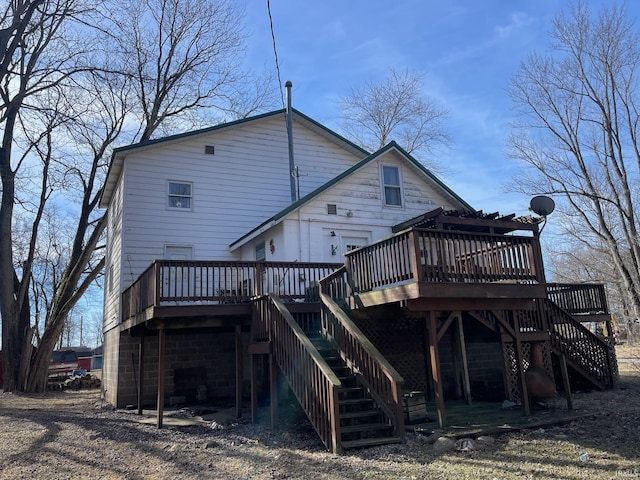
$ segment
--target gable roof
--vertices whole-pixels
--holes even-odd
[[[286,114],[286,109],[278,110],[205,128],[145,141],[117,148],[113,150],[103,192],[99,204],[99,208],[107,208],[121,173],[126,155],[133,151],[150,148],[204,135],[214,132],[242,126],[254,122]],[[295,121],[312,131],[340,146],[346,150],[358,156],[368,156],[369,152],[292,107],[292,116]]]
[[[280,222],[290,213],[295,211],[315,198],[353,173],[370,163],[377,158],[392,150],[396,150],[403,158],[425,175],[444,196],[451,198],[453,202],[458,204],[460,208],[472,212],[476,210],[445,184],[436,176],[408,153],[394,141],[391,142],[376,152],[368,156],[315,190],[290,205],[229,245],[229,249],[233,250],[245,244],[249,241]]]

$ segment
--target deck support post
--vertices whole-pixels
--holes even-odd
[[[139,345],[138,368],[138,393],[137,397],[138,403],[138,409],[137,411],[138,415],[142,415],[143,411],[143,394],[144,390],[143,386],[144,376],[144,351],[145,337],[143,332],[140,337]]]
[[[573,410],[573,404],[572,395],[567,367],[566,358],[564,355],[559,355],[559,360],[561,371],[563,386],[567,403],[567,407],[569,410]]]
[[[269,354],[269,366],[270,388],[270,399],[271,427],[276,428],[278,424],[278,390],[277,386],[278,382],[278,370],[276,362],[273,354]]]
[[[164,378],[165,356],[165,349],[166,333],[164,327],[159,329],[158,352],[158,381],[157,404],[157,428],[161,429],[163,425],[164,392]]]
[[[514,341],[514,347],[516,358],[516,362],[517,366],[523,413],[524,416],[530,416],[530,409],[528,392],[525,375],[524,366],[524,361],[522,349],[521,336],[518,316],[511,311],[511,315],[513,319]]]
[[[462,318],[461,312],[457,312],[458,347],[460,351],[462,364],[463,386],[464,395],[467,405],[471,405],[472,401],[468,363],[466,352],[466,344],[464,334]]]
[[[251,422],[256,424],[257,418],[257,367],[258,355],[251,355],[250,367],[251,387]]]
[[[242,337],[241,326],[237,325],[235,328],[235,356],[236,376],[235,380],[236,384],[236,418],[242,418],[242,401],[243,379],[243,356]]]
[[[434,393],[439,426],[443,427],[445,423],[445,411],[441,376],[438,347],[438,336],[436,312],[434,311],[429,311],[428,325],[429,349],[431,368],[431,377],[434,388]]]

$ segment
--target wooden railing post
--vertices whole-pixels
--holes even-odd
[[[154,286],[153,297],[155,300],[155,305],[160,305],[160,300],[162,288],[160,274],[162,267],[158,263],[158,261],[154,261],[153,268],[154,272],[153,276],[155,280],[153,283]]]
[[[420,262],[421,255],[420,248],[419,235],[417,231],[411,230],[409,233],[409,251],[410,267],[413,275],[413,279],[417,282],[421,281],[421,260]]]
[[[544,264],[542,256],[542,252],[539,237],[537,235],[532,238],[531,246],[532,245],[533,264],[536,271],[536,278],[539,284],[546,284],[546,279],[544,269]]]
[[[257,263],[255,268],[254,283],[254,295],[259,296],[265,294],[262,290],[262,279],[265,266],[264,263]]]

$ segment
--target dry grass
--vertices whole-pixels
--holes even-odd
[[[304,418],[298,415],[285,419],[280,430],[273,432],[266,426],[220,417],[212,424],[175,424],[160,431],[131,412],[112,411],[101,404],[98,392],[62,392],[41,396],[0,394],[0,478],[74,479],[79,478],[123,479],[313,479],[602,479],[640,478],[640,413],[637,400],[640,393],[640,375],[622,362],[620,389],[607,392],[577,393],[574,398],[576,409],[594,413],[571,424],[536,430],[516,432],[496,437],[492,445],[470,452],[451,452],[438,456],[425,436],[409,434],[406,444],[363,449],[338,456],[326,452]],[[624,350],[624,355],[640,355],[638,350]]]

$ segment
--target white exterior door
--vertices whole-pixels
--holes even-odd
[[[185,266],[171,266],[164,271],[163,292],[163,296],[174,297],[183,297],[193,295],[195,282],[190,280],[190,275],[189,268]],[[165,260],[187,261],[193,259],[193,247],[189,246],[165,246]]]
[[[342,246],[342,254],[361,247],[366,245],[369,243],[369,239],[367,237],[349,236],[342,236],[341,240]]]

